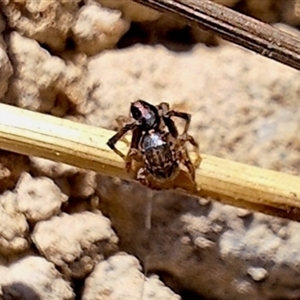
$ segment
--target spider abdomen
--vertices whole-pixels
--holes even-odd
[[[171,177],[175,172],[178,168],[178,164],[174,156],[174,154],[167,139],[162,135],[156,132],[151,133],[147,134],[143,137],[141,144],[142,152],[144,156],[145,160],[146,167],[151,174],[158,179],[167,179]]]

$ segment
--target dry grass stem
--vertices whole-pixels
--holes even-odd
[[[0,148],[11,151],[31,156],[37,156],[87,169],[91,169],[101,173],[126,179],[130,179],[124,168],[124,161],[106,146],[107,140],[113,135],[112,131],[66,120],[6,105],[0,103]],[[207,155],[202,155],[203,159],[200,167],[196,173],[197,184],[201,187],[200,191],[186,191],[196,196],[212,196],[217,199],[234,205],[267,212],[271,210],[278,211],[285,216],[294,218],[300,207],[300,178],[295,176],[259,168]],[[127,149],[125,144],[121,142],[117,146],[126,153]]]

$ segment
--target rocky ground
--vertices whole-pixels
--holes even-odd
[[[300,299],[300,251],[298,245],[300,230],[299,223],[221,204],[211,199],[201,199],[182,196],[173,191],[154,192],[139,185],[35,157],[28,157],[1,151],[0,158],[0,299],[154,299]],[[18,1],[0,0],[0,102],[36,111],[112,129],[116,128],[115,117],[121,113],[127,115],[130,102],[140,97],[154,104],[166,101],[178,109],[192,112],[191,134],[200,142],[202,152],[262,167],[298,175],[300,171],[299,108],[298,104],[300,72],[220,40],[211,34],[189,27],[169,16],[165,16],[129,1],[30,0]],[[217,0],[221,3],[268,22],[281,22],[279,28],[298,34],[297,30],[288,26],[299,26],[300,20],[295,1]],[[145,225],[151,207],[151,229]]]

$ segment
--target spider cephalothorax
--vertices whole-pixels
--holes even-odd
[[[138,144],[143,133],[153,129],[159,132],[162,121],[158,107],[154,106],[147,102],[142,100],[138,100],[130,104],[130,117],[123,116],[119,116],[116,120],[119,126],[119,130],[107,143],[110,148],[123,158],[126,156],[116,148],[115,145],[119,139],[121,139],[130,129],[133,133],[131,148],[138,149]]]
[[[130,111],[130,117],[120,116],[116,119],[120,127],[118,131],[108,142],[108,146],[112,149],[126,161],[127,170],[130,170],[133,160],[141,162],[142,166],[138,171],[136,176],[138,180],[147,185],[148,183],[148,176],[152,176],[156,180],[161,181],[166,180],[170,180],[178,174],[180,164],[185,165],[190,175],[192,180],[194,180],[195,174],[195,166],[199,165],[201,161],[199,153],[199,147],[194,138],[187,133],[189,127],[191,116],[187,113],[170,110],[168,104],[163,102],[156,107],[143,100],[137,100],[131,104]],[[126,156],[115,147],[116,142],[123,137],[130,129],[132,132],[132,138],[130,148]],[[183,133],[179,135],[174,121],[170,118],[174,116],[184,119],[186,122]],[[194,147],[197,157],[196,162],[192,165],[185,143],[190,142]]]
[[[142,100],[138,100],[132,103],[131,104],[130,111],[131,115],[138,125],[144,128],[145,131],[158,128],[161,122],[158,109],[154,106]]]

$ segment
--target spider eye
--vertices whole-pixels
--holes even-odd
[[[140,110],[136,107],[132,105],[131,107],[131,111],[132,117],[136,120],[140,120],[142,116],[142,114]]]

